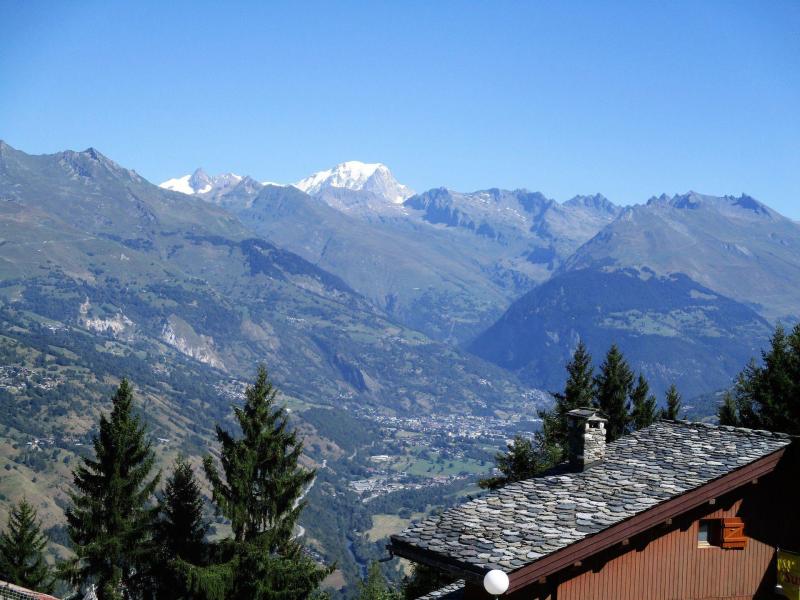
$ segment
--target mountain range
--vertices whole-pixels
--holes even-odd
[[[283,390],[291,397],[326,404],[343,395],[384,406],[429,409],[446,398],[450,409],[455,397],[465,407],[503,401],[522,392],[515,377],[456,348],[435,341],[392,320],[340,278],[252,232],[231,213],[209,202],[157,187],[94,150],[31,157],[3,144],[0,148],[0,310],[15,317],[81,332],[113,343],[116,352],[143,359],[155,368],[171,369],[161,356],[167,348],[215,369],[217,379],[248,377],[256,363],[265,361]],[[494,383],[478,395],[481,380]],[[233,188],[247,184],[243,178]]]
[[[601,195],[578,197],[561,204],[538,193],[494,189],[464,194],[441,188],[400,199],[411,191],[397,182],[385,165],[348,162],[311,176],[292,186],[263,185],[251,178],[227,174],[212,179],[220,184],[209,187],[210,178],[201,171],[160,184],[173,189],[175,181],[197,180],[195,195],[229,210],[254,231],[346,280],[353,288],[393,318],[438,340],[457,344],[466,343],[492,324],[512,301],[549,276],[564,259],[611,221],[619,209]]]
[[[563,365],[581,337],[598,358],[613,341],[623,342],[635,367],[650,377],[659,393],[674,381],[691,397],[727,386],[749,356],[757,355],[775,323],[792,324],[800,317],[800,303],[795,292],[800,284],[800,226],[749,196],[712,196],[695,193],[654,197],[640,205],[619,207],[600,194],[577,196],[561,204],[537,191],[493,189],[464,193],[441,187],[415,194],[397,182],[385,166],[351,161],[307,177],[293,186],[260,185],[247,177],[231,187],[223,175],[220,184],[202,193],[209,201],[225,207],[258,233],[336,275],[393,318],[438,340],[458,345],[521,376],[526,384],[553,389],[562,383]],[[605,290],[611,290],[610,304],[600,300]]]
[[[563,378],[563,366],[579,338],[586,340],[597,359],[612,342],[619,341],[635,368],[647,374],[658,392],[674,381],[691,397],[725,387],[749,356],[756,355],[776,322],[792,323],[800,313],[795,291],[800,283],[800,226],[747,195],[716,197],[693,193],[653,198],[641,205],[620,208],[598,193],[558,202],[537,191],[489,189],[465,194],[441,187],[416,194],[396,181],[386,165],[346,162],[287,187],[233,174],[210,176],[200,170],[156,186],[92,149],[32,157],[3,143],[0,147],[0,248],[0,308],[7,318],[79,330],[126,347],[120,353],[151,362],[167,351],[197,362],[221,378],[246,378],[253,363],[266,360],[284,391],[296,399],[329,402],[342,395],[397,410],[454,408],[452,397],[465,409],[498,406],[538,388],[556,389]]]

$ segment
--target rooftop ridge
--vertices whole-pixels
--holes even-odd
[[[656,423],[665,423],[698,429],[720,430],[723,431],[748,435],[755,435],[780,439],[796,439],[800,437],[781,432],[774,432],[766,430],[748,428],[736,426],[723,425],[696,421],[661,419]]]

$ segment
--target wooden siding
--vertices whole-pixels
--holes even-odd
[[[775,553],[774,545],[768,540],[755,539],[749,536],[746,549],[725,549],[715,546],[699,548],[697,542],[700,519],[742,516],[743,503],[757,491],[750,489],[738,498],[729,497],[720,501],[657,531],[644,535],[604,557],[599,557],[590,564],[562,573],[556,596],[558,600],[606,600],[610,599],[651,600],[702,600],[706,599],[749,600],[771,587],[770,575]],[[746,523],[745,532],[748,535],[747,518],[743,517]]]

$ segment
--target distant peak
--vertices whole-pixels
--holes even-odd
[[[212,176],[207,174],[203,168],[197,168],[192,174],[167,180],[159,184],[159,187],[166,189],[191,195],[198,194],[206,194],[236,185],[244,179],[242,176],[232,173],[225,173]],[[249,185],[259,185],[253,180],[248,178]]]
[[[345,189],[368,192],[384,198],[393,204],[399,204],[412,195],[413,191],[396,180],[387,166],[382,163],[366,163],[361,161],[351,160],[339,164],[332,168],[317,172],[294,184],[295,187],[311,195],[319,194],[332,188]]]
[[[597,193],[589,195],[577,195],[564,203],[565,206],[590,208],[591,209],[612,214],[619,212],[619,207],[609,200],[602,194]]]
[[[768,207],[754,198],[744,193],[739,196],[714,196],[703,194],[691,190],[685,193],[672,196],[665,194],[657,197],[653,197],[648,200],[647,206],[662,206],[682,210],[695,210],[702,209],[728,212],[732,210],[738,211],[742,210],[751,212],[756,215],[772,217],[773,213]]]
[[[86,155],[95,160],[107,160],[106,157],[101,154],[98,150],[93,147],[89,147],[81,153]]]
[[[743,194],[738,197],[726,196],[732,203],[734,205],[746,210],[750,210],[757,214],[770,215],[770,210],[765,205],[749,195],[743,193]]]

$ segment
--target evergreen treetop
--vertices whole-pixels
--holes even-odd
[[[400,600],[401,596],[399,592],[389,588],[386,579],[381,571],[379,562],[372,561],[369,566],[366,580],[359,582],[359,591],[358,600]]]
[[[191,466],[183,455],[177,457],[171,476],[167,479],[162,499],[160,503],[159,540],[170,557],[176,557],[194,563],[199,563],[204,555],[204,539],[209,526],[204,517],[204,504],[200,489]]]
[[[304,490],[315,477],[315,471],[304,469],[297,464],[302,452],[302,444],[298,439],[295,431],[289,428],[288,416],[284,407],[276,405],[277,391],[269,380],[264,366],[259,368],[255,384],[247,388],[245,406],[233,408],[243,436],[237,439],[217,425],[217,437],[221,447],[221,462],[224,480],[210,456],[204,460],[205,473],[212,485],[213,499],[222,514],[230,520],[235,542],[251,541],[268,529],[281,532],[287,541],[291,539],[295,525],[304,505],[301,500]]]
[[[682,407],[681,396],[676,387],[675,384],[671,384],[666,393],[665,400],[665,408],[662,410],[661,417],[665,419],[674,420],[679,418],[681,409]]]
[[[592,364],[592,358],[583,341],[579,341],[572,358],[566,367],[568,376],[563,393],[555,393],[554,419],[551,424],[551,433],[548,437],[548,443],[556,444],[562,448],[562,455],[566,454],[567,432],[567,413],[574,409],[592,406],[595,394],[594,370]],[[544,419],[546,415],[539,415]]]
[[[212,546],[209,564],[198,567],[181,561],[179,566],[193,597],[217,600],[232,598],[248,598],[258,600],[302,600],[308,597],[332,570],[318,565],[305,554],[295,535],[295,525],[304,505],[301,497],[314,478],[316,472],[298,466],[303,445],[290,426],[285,408],[275,405],[277,391],[269,380],[263,365],[258,371],[255,385],[247,387],[245,405],[233,409],[241,430],[241,437],[237,437],[217,426],[217,437],[221,447],[219,461],[222,468],[220,472],[211,456],[204,459],[204,469],[212,487],[212,496],[219,512],[230,519],[233,536]]]
[[[48,539],[41,533],[41,525],[38,520],[34,507],[24,498],[17,505],[13,506],[9,515],[6,530],[0,533],[0,579],[36,591],[47,593],[53,592],[54,580],[51,570],[45,559],[45,551]]]
[[[67,566],[67,572],[74,583],[86,584],[95,581],[99,600],[135,597],[141,594],[153,550],[152,535],[158,508],[152,500],[161,474],[152,475],[155,458],[140,418],[134,414],[132,386],[124,378],[112,399],[111,415],[101,415],[98,435],[94,439],[94,458],[85,458],[73,474],[75,491],[70,494],[72,504],[67,511],[68,529],[76,556]]]
[[[638,377],[637,382],[631,393],[631,403],[630,426],[631,430],[639,430],[649,426],[655,421],[657,415],[656,406],[657,404],[655,396],[650,394],[649,389],[649,385],[644,376],[640,373]]]
[[[753,359],[740,374],[735,384],[732,397],[725,399],[719,413],[720,423],[800,435],[800,324],[797,324],[788,335],[782,326],[777,326],[771,338],[768,350],[762,352],[762,364],[758,365]]]
[[[613,344],[610,348],[600,368],[600,372],[595,379],[595,383],[597,392],[595,406],[604,412],[608,419],[607,428],[607,441],[611,442],[617,439],[625,433],[628,423],[629,416],[628,399],[631,392],[633,381],[633,374],[627,362],[617,346]]]
[[[204,518],[204,504],[200,489],[191,466],[183,456],[178,456],[172,473],[167,480],[160,502],[160,514],[156,532],[159,556],[154,567],[153,579],[156,599],[172,600],[192,597],[184,572],[184,567],[188,565],[199,566],[205,565],[208,558],[208,546],[205,541],[208,525]]]

